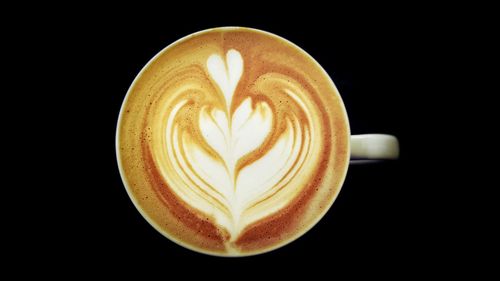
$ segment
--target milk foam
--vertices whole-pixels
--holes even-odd
[[[216,155],[215,157],[202,148],[200,144],[191,140],[186,134],[180,136],[179,128],[174,121],[178,111],[188,102],[184,100],[176,105],[169,116],[166,131],[167,142],[168,154],[183,182],[171,185],[175,192],[193,207],[216,218],[217,222],[231,233],[233,239],[238,237],[239,232],[248,224],[272,213],[284,203],[277,200],[274,208],[267,208],[266,212],[250,213],[246,216],[245,211],[264,198],[269,197],[288,183],[297,173],[305,159],[311,138],[309,129],[302,129],[298,119],[287,119],[285,129],[272,148],[251,164],[241,167],[237,165],[241,158],[260,148],[269,136],[273,126],[273,113],[271,107],[265,101],[255,102],[249,97],[245,98],[232,114],[230,110],[233,96],[243,71],[243,62],[241,54],[232,48],[227,52],[225,60],[217,54],[212,54],[207,61],[207,67],[210,76],[223,94],[226,104],[226,109],[213,108],[208,105],[203,106],[200,112],[198,125],[205,142]],[[307,116],[307,108],[290,89],[285,89],[286,93],[299,102]],[[290,198],[286,196],[280,196],[282,201]]]
[[[243,60],[240,53],[233,49],[227,51],[225,63],[221,56],[214,54],[209,57],[207,61],[207,67],[212,79],[217,83],[224,96],[228,110],[231,105],[232,99],[234,92],[243,72]]]

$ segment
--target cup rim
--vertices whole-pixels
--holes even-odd
[[[115,148],[116,158],[121,179],[128,196],[137,210],[146,221],[157,231],[162,235],[179,246],[186,248],[194,252],[219,257],[240,257],[253,256],[267,253],[273,251],[289,244],[297,240],[313,228],[323,218],[333,205],[341,191],[344,184],[349,166],[350,153],[350,139],[346,143],[346,156],[344,169],[341,171],[337,193],[333,196],[328,204],[315,218],[307,227],[297,232],[290,238],[278,244],[264,250],[246,253],[239,253],[235,255],[217,253],[194,247],[189,244],[184,242],[163,230],[157,224],[143,209],[131,191],[121,163],[121,156],[119,147],[120,135],[120,130],[123,117],[124,106],[127,102],[133,88],[142,76],[145,71],[161,56],[170,49],[183,42],[189,39],[209,32],[227,30],[244,30],[259,33],[282,40],[307,56],[312,62],[316,64],[324,75],[331,83],[335,91],[340,102],[345,123],[347,136],[351,137],[350,123],[344,102],[336,85],[331,77],[321,64],[302,48],[294,43],[285,38],[270,32],[255,28],[236,26],[219,26],[198,31],[184,36],[167,45],[159,51],[143,66],[130,85],[121,104],[116,127],[115,138]]]

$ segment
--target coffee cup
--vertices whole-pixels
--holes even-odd
[[[274,34],[256,29],[237,27],[220,27],[193,33],[167,46],[148,62],[133,81],[126,95],[119,115],[116,136],[116,151],[119,169],[126,190],[136,208],[153,227],[167,238],[184,247],[205,254],[220,256],[248,256],[268,252],[290,243],[311,229],[327,212],[340,192],[351,160],[374,160],[397,159],[399,154],[398,140],[393,136],[381,134],[350,135],[349,121],[341,96],[329,75],[309,54],[291,42]]]

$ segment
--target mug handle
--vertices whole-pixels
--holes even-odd
[[[356,160],[364,159],[373,160],[393,160],[398,159],[399,155],[399,144],[398,140],[395,136],[383,134],[363,134],[359,135],[351,135],[351,159]]]

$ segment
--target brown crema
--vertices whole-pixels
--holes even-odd
[[[121,175],[129,195],[140,212],[155,229],[180,245],[202,253],[224,256],[244,256],[266,252],[289,243],[310,229],[329,209],[339,192],[346,174],[349,158],[349,126],[343,103],[331,79],[316,61],[298,47],[280,37],[257,30],[244,28],[216,28],[191,35],[176,42],[163,50],[144,67],[128,91],[120,113],[117,132],[117,154]]]

